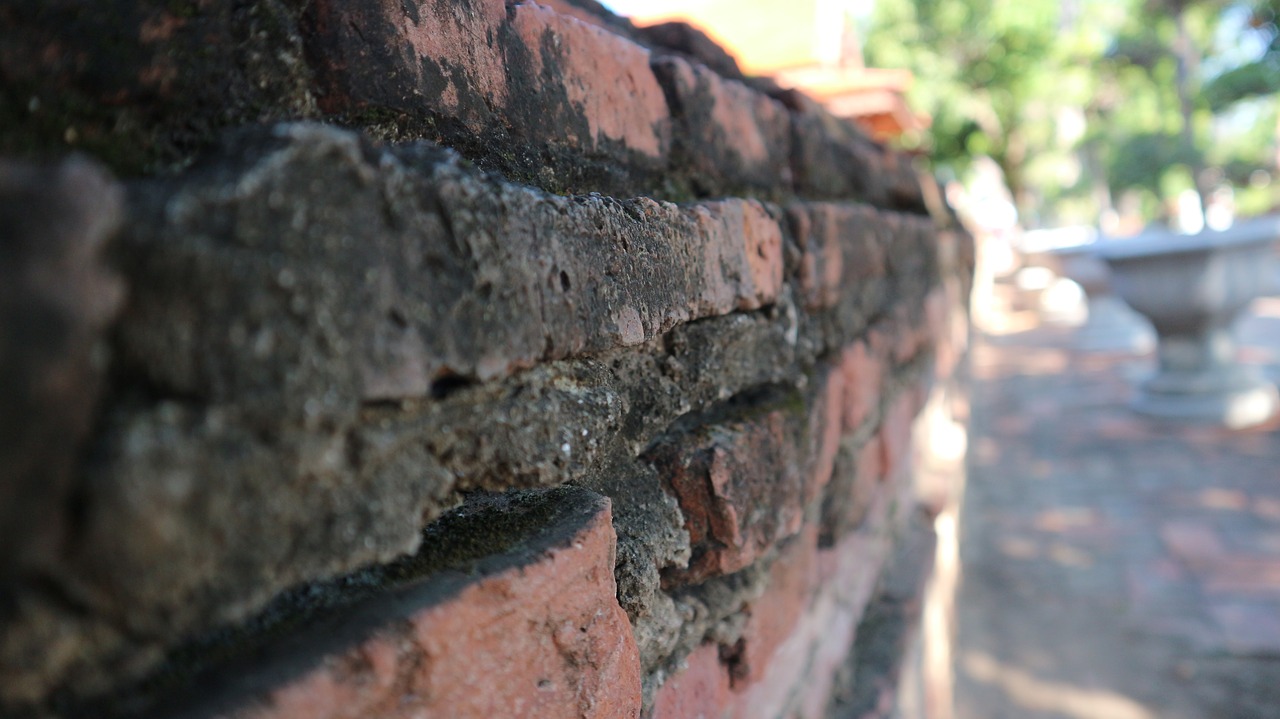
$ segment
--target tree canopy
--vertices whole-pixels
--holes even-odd
[[[961,176],[974,156],[989,156],[1002,168],[1025,223],[1095,222],[1122,194],[1136,199],[1147,219],[1157,216],[1176,194],[1195,189],[1205,202],[1218,187],[1231,186],[1243,211],[1267,209],[1276,199],[1268,178],[1275,170],[1276,93],[1280,88],[1280,0],[911,0],[877,3],[864,48],[870,66],[911,68],[917,78],[910,100],[934,120],[928,135],[904,138],[905,144],[926,149],[938,172]]]

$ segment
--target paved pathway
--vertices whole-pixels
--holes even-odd
[[[1126,409],[1133,379],[1149,370],[1153,360],[1134,340],[1135,323],[1110,306],[1085,329],[1042,326],[976,340],[968,489],[961,517],[962,583],[958,598],[957,719],[1033,719],[1280,718],[1280,422],[1239,432],[1147,420]],[[1263,300],[1240,326],[1241,356],[1280,379],[1280,300]]]

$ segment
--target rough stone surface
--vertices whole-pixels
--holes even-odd
[[[734,703],[731,692],[729,671],[721,662],[719,646],[713,643],[700,645],[682,663],[677,672],[666,681],[656,695],[649,719],[686,719],[694,717],[708,718],[725,716]]]
[[[243,3],[171,2],[164,0],[109,0],[86,5],[76,0],[19,0],[0,7],[0,25],[7,29],[0,41],[0,127],[0,153],[44,158],[79,149],[126,173],[186,163],[195,151],[207,146],[220,129],[242,123],[317,116],[315,96],[292,4],[278,0],[255,0]]]
[[[790,117],[782,104],[738,81],[725,79],[706,66],[668,55],[654,60],[653,70],[665,89],[675,124],[677,162],[692,169],[691,182],[698,193],[710,191],[725,183],[772,195],[790,192]]]
[[[669,141],[669,113],[664,95],[649,67],[649,52],[640,46],[591,24],[563,16],[533,3],[524,3],[514,7],[513,29],[523,42],[533,62],[532,68],[524,69],[535,77],[549,75],[556,78],[530,98],[532,105],[546,106],[551,98],[563,96],[571,106],[579,110],[586,122],[587,136],[579,140],[590,150],[599,151],[612,142],[656,160],[664,157]],[[555,131],[555,124],[546,122],[545,117],[530,117],[529,134]],[[558,73],[544,66],[558,51]]]
[[[819,541],[824,547],[833,545],[850,532],[859,528],[865,520],[869,511],[881,492],[879,487],[885,478],[883,470],[883,450],[878,436],[860,444],[847,438],[842,444],[836,459],[832,480],[825,490],[821,508]]]
[[[0,474],[0,540],[16,546],[0,560],[0,714],[17,717],[546,715],[607,716],[699,708],[742,716],[814,715],[879,572],[878,558],[912,499],[904,451],[927,384],[964,362],[947,297],[963,287],[972,247],[928,221],[912,167],[800,96],[741,75],[724,53],[685,27],[637,30],[590,0],[420,2],[107,0],[96,5],[20,0],[0,8],[0,153],[31,158],[82,147],[128,179],[121,189],[83,164],[0,170],[0,218],[8,217],[0,312],[5,467]]]
[[[54,167],[38,167],[0,161],[0,547],[0,605],[14,575],[39,571],[50,562],[65,520],[62,506],[72,488],[76,455],[83,447],[97,402],[104,360],[101,339],[124,299],[123,284],[105,265],[101,250],[121,219],[122,189],[97,166],[78,157]]]
[[[809,529],[794,538],[781,548],[777,559],[772,565],[766,591],[746,608],[747,616],[741,639],[730,649],[728,663],[733,687],[738,690],[765,680],[767,665],[780,646],[793,632],[812,597],[818,578],[816,535],[811,524]]]
[[[873,290],[877,282],[888,274],[885,245],[893,240],[881,228],[882,221],[870,206],[844,203],[796,203],[787,208],[793,231],[803,252],[800,280],[806,307],[812,310],[836,306],[846,288],[857,287],[866,292]]]
[[[388,565],[372,567],[339,580],[290,591],[244,630],[217,640],[210,648],[223,657],[218,663],[186,667],[207,690],[197,695],[182,691],[175,675],[160,679],[164,692],[105,703],[83,706],[95,716],[115,716],[135,701],[161,716],[201,717],[600,716],[634,717],[640,708],[639,658],[624,615],[615,598],[612,574],[614,542],[608,500],[586,490],[563,488],[495,495],[476,495],[426,530],[421,552]],[[489,682],[495,674],[505,677],[498,687]]]
[[[636,717],[640,708],[639,661],[625,615],[616,603],[612,569],[614,540],[607,502],[579,498],[578,525],[552,528],[561,535],[529,563],[472,579],[437,575],[405,595],[405,604],[431,593],[431,584],[452,579],[459,584],[436,602],[385,617],[384,628],[356,647],[324,657],[318,668],[272,691],[255,706],[230,714],[248,719],[422,716],[476,717],[523,716]],[[529,538],[520,549],[529,552]]]
[[[680,505],[690,539],[692,552],[687,570],[670,572],[668,582],[694,582],[707,577],[733,573],[751,564],[777,540],[795,534],[802,526],[806,478],[802,475],[796,436],[804,431],[794,417],[780,408],[738,420],[706,425],[667,444],[661,444],[647,455]]]

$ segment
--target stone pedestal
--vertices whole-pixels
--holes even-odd
[[[1142,383],[1133,405],[1138,412],[1163,418],[1209,421],[1239,428],[1270,420],[1280,403],[1276,389],[1253,368],[1236,363],[1231,327],[1240,312],[1254,299],[1274,291],[1272,241],[1280,235],[1280,218],[1269,217],[1241,223],[1225,231],[1208,231],[1189,236],[1152,231],[1136,237],[1103,243],[1098,250],[1110,267],[1112,288],[1125,302],[1152,322],[1158,337],[1158,367],[1155,374]]]

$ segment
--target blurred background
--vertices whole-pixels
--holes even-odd
[[[919,155],[939,180],[966,190],[965,208],[978,222],[999,224],[1015,217],[1025,229],[1085,225],[1109,234],[1131,234],[1151,221],[1193,231],[1208,222],[1224,225],[1235,214],[1250,216],[1268,212],[1280,202],[1275,183],[1280,55],[1277,0],[918,0],[910,3],[855,0],[730,1],[614,0],[605,4],[642,25],[680,19],[700,27],[729,50],[748,74],[777,76],[782,84],[801,87],[823,100],[836,114],[859,117],[874,136]]]

